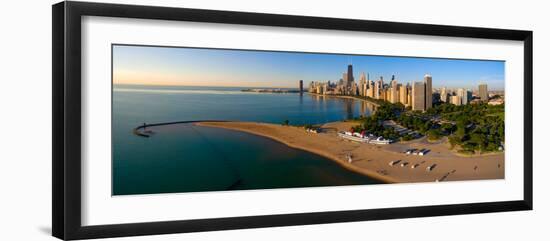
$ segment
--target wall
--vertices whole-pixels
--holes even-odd
[[[406,1],[357,1],[345,0],[321,2],[288,0],[267,1],[239,0],[143,1],[115,1],[125,3],[164,4],[197,8],[323,16],[379,20],[534,30],[535,129],[534,174],[535,211],[518,212],[367,222],[215,232],[154,236],[159,240],[294,240],[298,239],[333,240],[397,239],[424,240],[547,240],[549,235],[547,227],[550,216],[550,197],[547,186],[550,181],[550,164],[543,154],[545,146],[543,137],[548,136],[548,115],[542,101],[547,99],[542,91],[550,89],[550,82],[541,76],[548,64],[550,32],[545,1],[481,1],[477,0],[449,1],[426,0]],[[54,240],[49,235],[51,228],[51,180],[50,168],[51,144],[51,23],[50,5],[55,1],[31,0],[5,2],[0,11],[1,44],[0,49],[0,72],[1,86],[0,101],[2,136],[0,140],[0,189],[2,193],[0,212],[0,240]],[[121,238],[121,240],[151,240],[151,237]]]

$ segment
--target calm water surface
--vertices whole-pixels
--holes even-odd
[[[257,189],[367,184],[378,183],[370,178],[351,172],[339,166],[332,161],[320,156],[293,148],[269,139],[236,131],[185,124],[155,127],[155,134],[149,138],[138,137],[132,134],[132,129],[143,123],[201,120],[233,120],[278,123],[289,120],[291,124],[315,124],[342,120],[363,115],[370,115],[372,107],[363,102],[346,99],[318,97],[307,94],[301,95],[297,93],[277,94],[241,92],[239,88],[185,87],[159,87],[114,85],[113,90],[113,127],[112,131],[113,149],[113,195]]]

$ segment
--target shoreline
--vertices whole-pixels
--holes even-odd
[[[403,183],[468,180],[504,179],[504,153],[487,156],[464,157],[457,155],[447,148],[445,143],[424,143],[420,141],[410,141],[406,143],[399,143],[384,145],[362,144],[345,140],[338,138],[335,130],[344,130],[349,128],[350,122],[336,122],[323,124],[321,128],[327,132],[316,134],[307,132],[301,127],[285,126],[274,124],[251,122],[223,122],[210,121],[206,122],[193,122],[194,125],[235,130],[257,135],[277,141],[290,147],[310,152],[329,159],[349,170],[386,183]],[[426,156],[405,155],[402,151],[408,148],[427,148],[431,150]],[[398,160],[402,163],[408,163],[404,166],[398,165],[391,166],[387,163]],[[437,165],[432,171],[425,171],[429,165]],[[353,160],[350,164],[347,160],[348,153],[352,155]],[[419,164],[418,168],[412,169],[412,164]]]
[[[219,123],[213,122],[195,122],[194,125],[235,130],[245,132],[251,134],[260,136],[271,139],[284,144],[290,147],[298,149],[319,155],[334,161],[339,165],[346,169],[369,177],[388,184],[391,183],[397,183],[398,181],[392,178],[380,175],[375,172],[371,170],[359,168],[359,167],[352,165],[346,161],[334,155],[329,152],[324,151],[320,149],[309,148],[303,145],[298,144],[283,138],[278,137],[274,135],[270,135],[265,133],[251,130],[250,129],[242,128],[229,127],[228,125],[219,125]],[[295,128],[305,132],[302,127],[288,126],[284,127]],[[240,122],[243,123],[254,123],[252,122]],[[276,125],[274,124],[267,124],[270,125]]]
[[[377,103],[367,99],[363,99],[355,96],[337,95],[327,95],[314,93],[308,92],[303,92],[305,93],[316,96],[329,97],[335,98],[350,99],[367,102],[368,103],[374,105],[375,107],[379,107],[381,105]]]

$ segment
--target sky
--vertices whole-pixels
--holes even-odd
[[[453,88],[464,88],[477,90],[479,84],[483,83],[488,84],[489,90],[504,90],[504,61],[480,60],[466,60],[431,58],[381,56],[311,53],[239,50],[143,46],[113,45],[113,84],[209,86],[259,87],[297,88],[299,80],[304,80],[305,87],[310,81],[338,81],[347,70],[347,66],[351,62],[356,82],[362,72],[368,73],[371,80],[378,80],[380,76],[389,81],[393,74],[400,83],[422,80],[425,74],[432,74],[434,88],[444,87]]]

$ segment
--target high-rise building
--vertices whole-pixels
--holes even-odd
[[[371,98],[374,98],[374,83],[372,81],[368,80],[368,85],[367,96]]]
[[[418,110],[425,111],[426,109],[426,95],[425,91],[426,91],[425,83],[423,82],[414,82],[412,85],[412,110]]]
[[[328,88],[328,84],[326,83],[322,85],[322,93],[323,95],[327,94]]]
[[[448,95],[446,87],[442,87],[440,93],[440,100],[443,102],[448,102],[448,100],[447,95]]]
[[[461,100],[460,96],[454,95],[452,96],[450,96],[449,101],[452,104],[457,105],[461,105]]]
[[[408,85],[401,85],[403,84],[399,85],[399,100],[400,98],[399,102],[406,106],[408,105],[408,93],[407,88],[408,90]]]
[[[376,81],[374,84],[374,98],[376,99],[380,99],[380,81]]]
[[[467,98],[466,90],[462,88],[459,88],[456,93],[456,97],[457,96],[459,100],[455,103],[452,104],[459,105],[466,104],[466,102],[464,102],[465,98]]]
[[[488,88],[487,84],[480,84],[479,87],[479,93],[478,93],[481,100],[481,101],[486,102],[488,101]]]
[[[309,85],[309,90],[307,91],[311,92],[314,92],[314,83],[312,80]]]
[[[411,88],[407,88],[407,106],[412,106],[412,88],[411,90],[412,86]]]
[[[397,103],[399,100],[398,93],[399,95],[398,89],[398,85],[396,80],[394,79],[390,82],[391,87],[390,98],[390,102],[393,103]],[[394,78],[393,76],[391,77]]]
[[[469,103],[472,97],[472,92],[469,90],[465,90],[464,89],[463,94],[461,102],[462,105],[465,105]]]
[[[352,87],[353,82],[354,84],[353,72],[353,68],[351,64],[349,64],[347,70],[347,85],[348,87]]]
[[[427,73],[424,77],[425,91],[425,106],[424,110],[426,110],[430,108],[432,108],[433,95],[432,92],[432,76],[428,74]]]
[[[359,95],[361,96],[365,96],[366,94],[365,88],[366,82],[366,77],[364,72],[362,72],[360,76],[359,83]]]
[[[299,92],[302,93],[303,93],[303,80],[300,80],[299,83]]]

